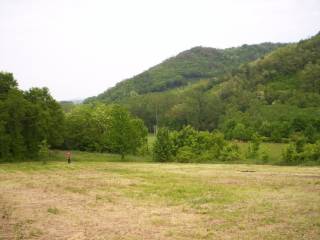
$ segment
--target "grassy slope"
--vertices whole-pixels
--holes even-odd
[[[320,167],[286,167],[247,165],[170,164],[142,163],[129,163],[111,162],[116,159],[106,155],[75,153],[73,164],[68,165],[64,162],[55,161],[44,165],[37,162],[0,164],[0,215],[0,239],[53,239],[257,239],[318,239],[320,235]]]

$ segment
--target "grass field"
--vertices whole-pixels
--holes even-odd
[[[128,160],[136,162],[115,162],[120,158],[116,156],[75,152],[73,157],[74,161],[70,166],[61,161],[52,161],[45,164],[34,162],[0,164],[0,239],[157,239],[320,239],[320,167],[293,167],[235,164],[230,165],[216,164],[179,164],[173,163],[163,164],[140,162],[138,157],[129,157]],[[59,152],[56,158],[61,159],[63,154]]]

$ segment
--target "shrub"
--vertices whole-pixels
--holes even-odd
[[[283,151],[282,158],[284,163],[291,165],[296,164],[297,158],[297,154],[296,149],[294,145],[295,144],[290,144],[284,152]]]
[[[179,149],[185,146],[188,146],[194,149],[194,150],[198,149],[198,132],[190,126],[184,126],[180,131],[176,131],[172,132],[171,137],[173,146],[172,151],[173,155],[177,155]]]
[[[168,129],[164,128],[160,129],[157,135],[157,138],[153,150],[154,159],[157,161],[169,161],[173,159],[178,162],[201,162],[224,161],[232,161],[240,158],[239,149],[237,145],[233,144],[228,144],[222,133],[218,132],[197,131],[190,126],[186,126],[180,131],[174,131],[170,133]]]
[[[320,140],[319,140],[314,144],[307,144],[304,149],[304,151],[300,153],[300,158],[304,160],[302,161],[312,161],[320,163]]]
[[[249,144],[248,149],[246,155],[247,158],[258,158],[259,156],[259,150],[261,142],[261,140],[260,136],[259,136],[255,134],[252,138],[252,140]]]
[[[219,158],[223,161],[233,161],[238,160],[240,159],[240,155],[239,146],[236,144],[231,143],[233,144],[228,144],[224,149],[222,156]]]
[[[187,163],[188,162],[195,162],[197,158],[197,154],[195,154],[194,150],[189,146],[184,146],[180,148],[179,147],[176,157],[176,161],[179,162]]]
[[[156,139],[153,148],[153,157],[155,161],[163,162],[171,160],[172,156],[173,145],[171,140],[169,130],[166,128],[160,128],[157,133]]]
[[[319,140],[314,144],[306,144],[302,149],[300,143],[298,144],[290,144],[286,150],[283,154],[283,162],[290,165],[299,164],[307,162],[313,162],[320,163],[320,140]]]

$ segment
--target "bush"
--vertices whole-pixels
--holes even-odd
[[[206,131],[197,131],[190,126],[186,126],[180,131],[174,131],[170,133],[168,129],[163,129],[159,130],[153,151],[154,153],[154,159],[157,161],[169,161],[173,159],[178,162],[201,162],[224,161],[232,161],[240,158],[238,146],[234,144],[228,144],[224,138],[223,134],[219,132],[210,133]]]
[[[292,144],[290,144],[287,148],[282,154],[282,156],[283,162],[287,164],[292,165],[296,164],[297,157],[297,153],[294,145]]]
[[[169,130],[166,128],[160,128],[157,133],[156,139],[153,148],[153,157],[155,161],[163,162],[170,161],[172,157],[173,144],[172,143],[170,136]]]
[[[294,143],[295,148],[297,153],[303,152],[305,144],[307,143],[307,139],[306,138],[303,134],[300,133],[296,133],[291,136],[291,139]]]
[[[299,154],[301,155],[300,158],[304,160],[302,161],[311,161],[315,162],[320,163],[320,140],[319,140],[314,144],[307,144],[305,147],[303,152]]]
[[[179,147],[176,157],[176,161],[179,162],[185,163],[190,162],[195,162],[197,159],[197,154],[195,154],[194,150],[189,146],[184,146],[180,148]]]
[[[247,158],[258,158],[259,156],[259,152],[261,141],[261,140],[260,136],[259,136],[255,134],[252,138],[252,140],[249,144],[248,149],[246,155]]]
[[[179,149],[185,146],[187,146],[193,149],[193,150],[197,150],[198,148],[198,132],[190,126],[185,126],[179,131],[175,131],[171,133],[171,137],[173,146],[172,151],[173,155],[177,155]]]
[[[236,144],[228,144],[224,149],[222,156],[219,158],[223,161],[235,161],[240,159],[240,155],[239,146]]]
[[[300,142],[297,144],[290,144],[286,150],[283,154],[283,161],[285,164],[294,165],[309,162],[316,162],[318,165],[320,162],[320,140],[319,140],[314,144],[307,144],[302,147],[304,148],[301,148],[301,146]]]

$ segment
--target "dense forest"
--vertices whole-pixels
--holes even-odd
[[[274,142],[291,143],[283,155],[283,163],[296,164],[309,160],[318,162],[320,155],[320,33],[312,38],[289,44],[278,44],[266,43],[255,45],[245,45],[236,48],[220,49],[197,47],[181,53],[146,71],[132,78],[119,83],[98,96],[87,99],[84,104],[76,104],[66,101],[59,103],[52,98],[47,88],[33,88],[27,91],[19,90],[13,74],[0,72],[0,160],[38,158],[47,148],[73,149],[87,151],[118,153],[123,158],[128,154],[152,154],[156,161],[209,162],[213,160],[232,161],[240,158],[238,146],[232,141],[250,141],[247,157],[257,157],[260,142]],[[148,132],[157,132],[157,137],[151,153],[147,143]],[[266,160],[268,156],[259,156]]]

